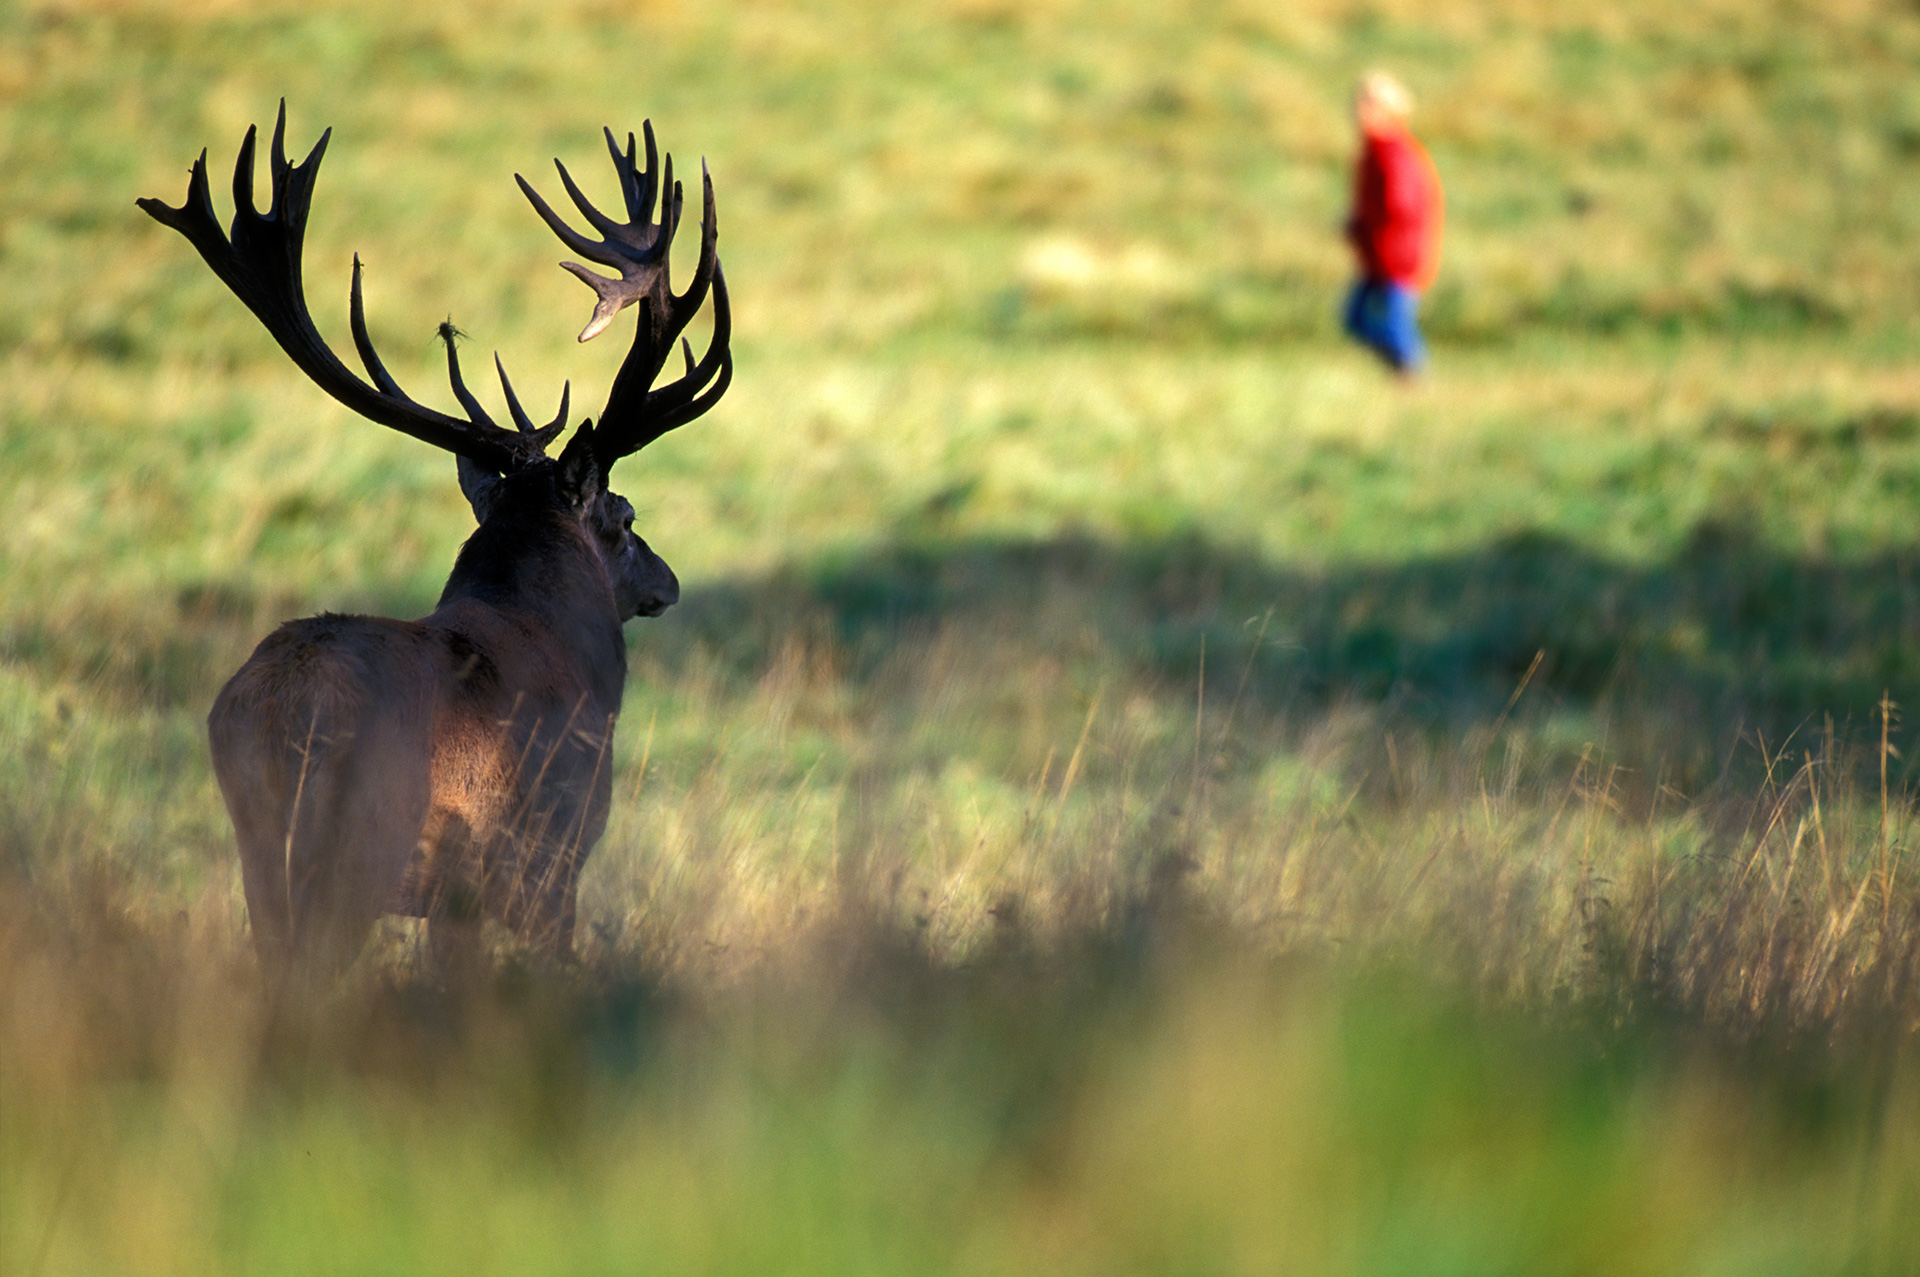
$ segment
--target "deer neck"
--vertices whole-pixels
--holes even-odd
[[[596,705],[610,715],[620,708],[626,673],[626,650],[622,627],[606,565],[591,541],[575,520],[560,511],[543,511],[533,520],[497,515],[481,526],[462,548],[438,603],[441,609],[460,602],[476,602],[540,633],[541,641],[579,676]]]

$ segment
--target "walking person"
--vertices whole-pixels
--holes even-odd
[[[1413,103],[1407,90],[1390,74],[1374,70],[1363,77],[1355,89],[1352,110],[1363,141],[1356,166],[1354,198],[1345,233],[1357,256],[1360,276],[1348,297],[1343,318],[1344,329],[1353,337],[1375,351],[1402,377],[1412,379],[1425,364],[1426,350],[1417,323],[1418,297],[1432,281],[1438,265],[1444,199],[1436,169],[1407,126]]]

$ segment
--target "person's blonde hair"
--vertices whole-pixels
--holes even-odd
[[[1355,105],[1366,103],[1393,117],[1404,120],[1412,113],[1414,104],[1411,94],[1399,80],[1388,72],[1376,69],[1366,72],[1357,83],[1354,93]]]

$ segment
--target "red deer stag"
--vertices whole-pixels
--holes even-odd
[[[138,207],[186,237],[309,379],[359,415],[456,454],[460,484],[480,525],[461,549],[434,612],[419,621],[327,614],[287,623],[264,640],[218,695],[208,719],[213,763],[236,833],[254,940],[268,970],[335,971],[353,958],[382,912],[427,918],[434,949],[471,947],[480,919],[491,916],[528,941],[562,955],[571,951],[578,872],[608,819],[611,739],[626,677],[624,620],[660,614],[679,598],[673,571],[632,531],[633,507],[607,486],[613,464],[712,408],[731,382],[730,307],[718,256],[714,190],[703,165],[703,218],[697,267],[684,294],[669,288],[669,248],[682,215],[682,193],[668,156],[663,180],[650,122],[644,126],[645,168],[605,131],[629,220],[620,223],[592,206],[557,160],[560,180],[599,240],[576,232],[517,174],[532,207],[575,254],[619,272],[614,280],[565,262],[598,296],[582,342],[602,331],[624,307],[638,303],[638,330],[597,422],[583,421],[556,458],[544,450],[567,423],[567,391],[552,422],[534,425],[495,360],[516,431],[497,426],[463,382],[450,326],[442,325],[452,391],[467,416],[451,417],[413,401],[386,370],[367,334],[356,255],[350,295],[351,333],[372,385],[352,373],[319,336],[302,294],[302,244],[315,178],[331,129],[299,166],[286,162],[284,101],[271,143],[271,207],[263,215],[252,200],[256,132],[249,128],[235,167],[233,229],[223,235],[210,200],[205,151],[194,164],[183,207],[143,198]],[[699,361],[680,334],[712,293],[713,337]],[[678,341],[685,359],[682,376],[653,386]]]

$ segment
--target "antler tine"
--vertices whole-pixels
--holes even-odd
[[[270,159],[272,187],[269,218],[283,223],[291,246],[293,283],[296,290],[303,290],[300,267],[305,227],[317,178],[319,160],[331,138],[331,127],[325,131],[307,161],[296,167],[287,163],[284,143],[286,108],[284,98],[279,101]]]
[[[714,301],[714,324],[707,351],[696,365],[692,359],[690,344],[682,337],[681,344],[687,367],[684,374],[674,382],[647,394],[647,410],[650,415],[676,412],[685,407],[716,376],[716,372],[730,368],[731,310],[723,275],[716,264],[712,294]]]
[[[190,167],[189,189],[185,203],[178,211],[158,200],[136,201],[137,205],[156,219],[186,236],[190,225],[194,227],[194,234],[210,224],[218,234],[217,219],[211,200],[207,163],[208,151],[205,147]]]
[[[522,407],[513,389],[498,352],[494,353],[494,363],[506,402],[517,429],[524,434],[532,432],[536,429]]]
[[[707,390],[678,409],[662,413],[646,442],[650,443],[667,433],[701,416],[719,401],[730,385],[733,367],[729,356],[722,363],[718,377]]]
[[[353,267],[350,294],[350,326],[355,344],[363,364],[376,387],[390,398],[412,402],[385,367],[373,345],[366,326],[361,282],[362,278],[362,263],[356,252],[353,258]]]
[[[642,129],[645,149],[646,165],[643,175],[641,207],[636,215],[638,220],[644,222],[651,220],[660,191],[658,180],[659,168],[659,151],[650,119],[644,119]]]
[[[360,415],[503,473],[540,454],[535,437],[502,430],[475,406],[460,380],[456,359],[450,354],[455,392],[471,415],[467,421],[428,409],[407,397],[381,363],[367,333],[361,289],[361,266],[356,256],[349,302],[355,345],[374,385],[361,381],[319,336],[305,303],[301,264],[304,230],[319,165],[332,135],[327,129],[302,163],[290,166],[285,155],[285,103],[281,101],[270,151],[272,197],[267,214],[260,213],[252,193],[258,129],[249,127],[236,162],[233,184],[235,212],[230,231],[223,231],[212,205],[205,150],[191,167],[187,199],[179,209],[147,197],[136,204],[156,220],[182,234],[302,371],[327,393]]]
[[[577,337],[578,342],[584,343],[604,330],[625,306],[632,304],[636,293],[624,286],[625,279],[608,279],[597,275],[577,263],[561,262],[561,266],[594,289],[598,300],[588,324]]]
[[[650,222],[653,199],[650,170],[644,177],[636,164],[636,137],[629,131],[625,153],[621,152],[610,128],[603,128],[605,139],[621,184],[623,199],[630,221],[640,225]],[[649,131],[649,164],[653,163],[652,140]]]
[[[239,232],[249,217],[257,220],[260,216],[253,195],[255,153],[257,126],[250,124],[237,157],[232,183],[232,191],[235,208],[234,231]],[[279,211],[277,198],[270,207],[271,214]]]
[[[610,127],[603,126],[603,136],[620,183],[623,202],[630,220],[635,219],[637,215],[635,209],[639,194],[637,172],[634,165],[634,136],[629,132],[627,152],[623,155]]]
[[[457,351],[456,338],[461,335],[450,321],[442,321],[438,328],[438,335],[444,344],[447,352],[449,377],[452,390],[473,421],[498,429],[477,399],[467,388],[462,377]]]
[[[675,317],[681,326],[688,322],[705,301],[718,262],[717,249],[717,213],[710,172],[702,159],[703,199],[702,238],[694,276],[685,292],[673,298]]]
[[[654,439],[705,414],[721,399],[729,387],[733,373],[733,363],[729,354],[722,361],[719,373],[709,389],[681,409],[669,414],[664,414]]]
[[[270,149],[270,172],[272,191],[272,202],[270,206],[270,216],[276,217],[283,216],[282,195],[290,169],[285,155],[285,102],[281,99]]]
[[[570,384],[563,384],[559,412],[553,421],[542,427],[536,427],[523,409],[511,384],[497,351],[494,358],[496,369],[508,407],[517,428],[524,435],[534,436],[542,448],[564,427],[568,414],[567,410],[570,396]]]
[[[664,158],[664,176],[662,180],[661,221],[661,244],[670,242],[680,223],[682,200],[682,186],[674,177],[673,157],[669,152]]]
[[[643,447],[669,432],[701,416],[718,402],[730,385],[733,368],[730,356],[722,361],[718,376],[707,390],[678,408],[660,414],[648,436],[640,446]]]
[[[515,181],[546,224],[570,250],[594,260],[598,247],[593,242],[575,231],[549,207],[546,202],[522,175],[515,173]]]
[[[564,165],[556,158],[555,164],[564,187],[572,200],[593,227],[606,239],[610,241],[620,237],[622,226],[598,210],[585,196],[573,180]],[[585,253],[605,265],[619,265],[618,256],[602,248],[601,255]]]

